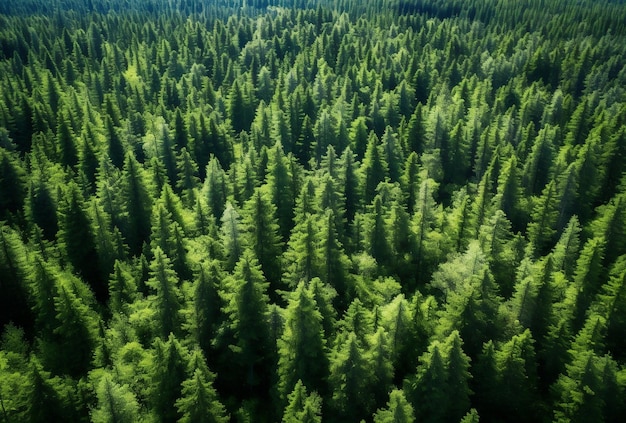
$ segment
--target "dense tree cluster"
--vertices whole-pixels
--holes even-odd
[[[626,7],[618,1],[332,1],[63,0],[47,1],[0,2],[0,420],[8,422],[90,421],[97,422],[331,422],[621,421],[626,411]]]

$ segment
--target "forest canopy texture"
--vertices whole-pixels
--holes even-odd
[[[373,1],[241,0],[0,0],[0,422],[479,422],[621,422],[626,414],[626,9],[624,1],[506,0]]]

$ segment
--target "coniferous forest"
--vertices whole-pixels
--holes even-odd
[[[0,422],[501,422],[622,422],[626,413],[626,3],[618,0],[373,0],[0,0]]]

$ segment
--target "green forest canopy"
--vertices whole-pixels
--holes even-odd
[[[0,422],[92,421],[97,422],[376,422],[621,421],[626,411],[626,9],[622,1],[507,0],[375,1],[250,0],[246,1],[152,0],[0,1]]]

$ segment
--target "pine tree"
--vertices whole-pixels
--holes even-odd
[[[413,423],[415,420],[413,408],[406,398],[403,390],[394,389],[389,395],[389,399],[386,409],[379,409],[374,416],[374,423]]]
[[[371,208],[371,221],[369,229],[366,235],[366,244],[368,247],[368,252],[377,262],[384,270],[385,273],[390,263],[390,254],[392,250],[387,237],[388,233],[385,220],[385,211],[382,204],[381,196],[377,195],[374,199]]]
[[[33,291],[29,290],[28,275],[34,270],[27,265],[27,254],[18,234],[3,224],[0,228],[0,279],[2,283],[0,287],[0,328],[11,322],[28,330],[32,330],[35,316],[31,313],[29,295]],[[35,295],[34,302],[42,301]],[[33,294],[39,294],[36,290]]]
[[[57,203],[51,192],[50,188],[44,179],[45,176],[35,172],[30,178],[28,193],[25,204],[25,215],[29,224],[31,229],[35,225],[42,229],[42,234],[46,240],[54,240],[58,231],[57,208]]]
[[[415,253],[415,241],[411,226],[410,217],[400,199],[395,199],[392,204],[386,223],[387,230],[389,233],[389,242],[391,251],[390,268],[394,274],[398,276],[402,281],[408,281],[412,279],[413,275],[411,271],[411,259]]]
[[[91,284],[99,300],[106,300],[107,288],[100,276],[98,258],[94,236],[89,218],[86,212],[83,198],[77,185],[72,182],[68,186],[63,198],[59,205],[59,232],[57,237],[68,259],[75,271]]]
[[[392,182],[400,181],[401,171],[404,161],[403,152],[398,139],[391,126],[387,126],[381,140],[384,158],[389,168],[389,176]]]
[[[66,275],[57,282],[54,300],[56,312],[54,334],[55,338],[51,346],[55,354],[48,358],[51,366],[61,373],[74,377],[78,377],[86,373],[90,369],[96,341],[96,318],[94,314],[77,294]]]
[[[542,415],[542,405],[539,401],[537,390],[537,380],[534,344],[530,331],[526,330],[522,334],[514,336],[511,340],[504,344],[495,356],[499,382],[495,400],[501,417],[516,421],[526,421],[527,417],[538,418]],[[523,415],[519,414],[519,410],[527,410],[528,414]]]
[[[35,423],[44,423],[52,420],[59,421],[63,421],[66,411],[63,400],[55,385],[46,372],[42,368],[40,363],[33,357],[29,367],[29,388],[27,392],[26,410],[25,417],[27,421]]]
[[[283,400],[291,392],[299,381],[317,392],[326,393],[326,380],[328,376],[328,362],[321,314],[312,293],[308,290],[304,282],[300,282],[295,290],[291,295],[285,316],[285,330],[281,338],[278,342],[279,354],[278,368],[279,380],[279,389]]]
[[[489,258],[490,267],[496,281],[500,288],[500,293],[505,297],[509,297],[513,290],[513,282],[515,277],[514,270],[517,264],[516,252],[512,243],[511,223],[506,217],[505,213],[501,210],[497,210],[487,221],[481,228],[479,235],[482,249]]]
[[[123,165],[125,156],[124,145],[123,147],[122,141],[118,132],[114,125],[114,123],[110,116],[107,115],[106,120],[107,153],[109,158],[113,164],[115,166],[119,169],[121,169]]]
[[[390,347],[393,366],[397,375],[403,376],[414,370],[417,364],[417,359],[414,348],[417,343],[417,331],[415,327],[415,323],[412,319],[410,305],[403,295],[398,295],[380,310],[380,323],[387,333]],[[396,376],[395,381],[399,380]]]
[[[225,269],[228,271],[232,271],[242,255],[244,248],[244,240],[242,234],[242,225],[239,214],[230,202],[226,202],[226,207],[222,216],[221,219],[222,224],[220,229],[221,235],[221,240],[223,245],[226,262],[225,263]]]
[[[285,423],[322,423],[321,415],[322,399],[315,391],[308,395],[306,386],[299,379],[293,390],[289,395],[289,401],[284,411],[282,422]]]
[[[322,316],[322,324],[324,332],[324,337],[328,339],[333,337],[335,333],[337,314],[334,304],[337,296],[336,290],[331,286],[323,282],[317,277],[311,280],[308,287],[313,297]]]
[[[192,354],[191,365],[189,371],[191,377],[182,382],[181,397],[176,400],[176,406],[179,412],[182,416],[178,421],[182,423],[198,422],[201,423],[227,423],[229,420],[224,407],[219,400],[216,390],[213,386],[213,382],[215,375],[211,373],[206,365],[205,360],[201,352],[197,351]]]
[[[75,168],[78,163],[78,154],[75,137],[71,129],[71,125],[66,116],[63,116],[63,113],[59,113],[58,123],[56,133],[56,145],[58,146],[59,150],[60,163],[64,166]]]
[[[333,211],[328,209],[324,215],[317,233],[317,254],[319,262],[319,275],[321,280],[333,287],[337,292],[336,306],[340,310],[344,309],[354,295],[354,289],[349,270],[350,262],[340,242],[339,242],[335,225],[336,220]]]
[[[174,133],[173,144],[177,152],[187,148],[189,144],[189,135],[186,123],[181,111],[180,108],[176,108],[174,120],[173,129]]]
[[[279,234],[279,227],[276,221],[276,209],[265,190],[257,188],[251,198],[245,203],[244,208],[243,224],[248,238],[248,244],[253,250],[260,264],[266,279],[274,286],[279,286],[281,279],[282,270],[281,257],[281,246]]]
[[[606,318],[607,324],[606,340],[605,341],[607,350],[616,360],[620,361],[624,358],[626,350],[623,347],[625,343],[624,338],[621,334],[626,326],[626,321],[624,312],[626,296],[626,256],[621,256],[611,269],[609,281],[602,288],[597,297],[597,309]]]
[[[448,397],[454,399],[447,408],[447,415],[446,420],[451,421],[461,420],[470,407],[470,396],[472,393],[469,388],[469,382],[471,378],[470,370],[470,358],[463,352],[462,345],[462,341],[457,331],[453,331],[446,339],[444,343],[447,369],[447,381]]]
[[[350,146],[344,150],[340,160],[341,164],[341,174],[339,179],[340,185],[344,187],[343,191],[345,200],[345,215],[346,221],[349,225],[353,221],[356,213],[360,208],[361,196],[358,194],[361,192],[360,188],[359,179],[356,171],[358,166],[355,162],[355,156],[350,149]]]
[[[372,368],[372,379],[371,384],[374,396],[374,404],[381,404],[387,396],[392,386],[394,372],[388,335],[383,327],[379,327],[377,331],[371,336],[371,345],[368,352],[369,358]]]
[[[369,138],[366,152],[360,169],[362,174],[363,184],[363,192],[362,197],[365,204],[370,204],[374,197],[379,183],[385,180],[388,175],[388,165],[381,150],[378,139],[372,132]]]
[[[522,182],[528,194],[539,194],[548,182],[549,170],[550,165],[553,158],[553,140],[558,138],[558,129],[553,126],[548,125],[540,130],[533,144],[531,154],[526,160],[524,165],[523,178]]]
[[[124,201],[127,223],[127,227],[124,234],[131,253],[136,256],[140,253],[143,243],[147,241],[150,234],[150,229],[152,201],[151,197],[149,193],[143,172],[139,164],[131,154],[127,154],[124,164],[124,168],[122,174],[122,190]]]
[[[312,121],[308,115],[305,115],[303,119],[301,129],[292,152],[302,165],[307,166],[311,158],[311,153],[315,144],[315,138],[314,127]]]
[[[557,189],[555,181],[550,181],[539,198],[532,212],[531,218],[531,222],[528,226],[527,230],[529,239],[533,245],[537,254],[542,254],[549,250],[552,245],[556,232],[555,228],[558,215],[557,204]]]
[[[496,195],[493,200],[495,209],[499,209],[503,211],[512,224],[514,230],[518,230],[522,229],[523,216],[520,207],[520,186],[517,164],[517,156],[513,156],[505,162],[498,177]]]
[[[296,286],[302,281],[307,284],[312,278],[320,275],[320,260],[318,256],[316,222],[315,217],[309,214],[302,223],[295,227],[292,233],[287,250],[284,257],[286,271],[283,279],[292,287]]]
[[[212,214],[215,219],[220,219],[224,211],[228,195],[228,190],[226,174],[222,168],[219,161],[215,156],[211,156],[211,157],[206,168],[206,179],[204,180],[203,191],[207,203]]]
[[[333,393],[330,403],[333,414],[343,421],[357,421],[372,415],[373,397],[370,387],[371,373],[367,358],[363,350],[359,347],[355,333],[349,333],[345,342],[341,343],[334,352],[330,367],[329,385]]]
[[[294,177],[288,164],[288,159],[285,157],[281,143],[276,143],[269,152],[267,172],[267,189],[271,196],[272,202],[276,208],[276,219],[280,229],[282,240],[286,241],[293,226],[294,209],[296,192],[294,192],[293,179]]]
[[[424,178],[421,183],[413,217],[413,224],[415,236],[415,255],[414,259],[416,266],[416,282],[427,282],[431,267],[430,259],[432,247],[431,232],[434,229],[437,217],[436,204],[434,198],[434,193],[436,189],[436,184],[432,179]]]
[[[191,331],[195,340],[207,357],[212,357],[213,348],[212,343],[221,322],[222,315],[221,310],[222,302],[219,296],[219,289],[224,276],[223,272],[218,262],[213,261],[206,265],[201,265],[193,286],[193,294]]]
[[[97,200],[93,199],[90,204],[88,212],[92,222],[92,230],[94,235],[95,247],[98,257],[97,263],[99,264],[100,280],[105,280],[113,270],[116,259],[122,259],[127,256],[127,247],[124,245],[122,236],[118,228],[113,226],[111,217],[103,210]]]
[[[109,280],[109,306],[113,313],[124,313],[129,314],[129,309],[131,305],[138,297],[137,284],[135,278],[127,264],[119,260],[115,260],[114,269]]]
[[[366,120],[363,116],[361,116],[352,121],[349,133],[350,143],[350,147],[354,152],[358,159],[363,159],[367,146],[368,142],[368,130]]]
[[[343,335],[351,332],[355,334],[360,347],[365,348],[370,348],[374,330],[374,321],[372,313],[357,297],[350,304],[339,324],[341,330]],[[382,337],[387,338],[386,332]]]
[[[409,151],[415,152],[419,154],[423,153],[426,140],[426,124],[423,112],[423,105],[420,101],[416,107],[408,122],[406,130],[406,145]]]
[[[465,343],[465,351],[471,358],[476,358],[480,352],[483,343],[490,339],[497,339],[499,330],[497,326],[498,321],[499,297],[485,256],[476,240],[469,245],[468,249],[462,256],[458,256],[441,265],[438,271],[433,275],[432,286],[441,289],[446,295],[446,304],[437,328],[438,332],[446,336],[456,329]]]
[[[573,215],[565,228],[553,250],[552,256],[555,269],[563,272],[566,277],[571,278],[573,277],[576,262],[579,252],[580,241],[579,236],[581,229],[578,217]]]
[[[195,190],[199,183],[198,172],[198,167],[189,153],[186,148],[183,148],[180,153],[177,164],[178,172],[178,181],[176,187],[181,196],[182,199],[185,206],[189,208],[194,205],[197,195]]]
[[[341,189],[336,179],[326,172],[321,178],[317,192],[319,210],[332,210],[335,221],[335,229],[337,232],[338,239],[343,243],[345,239],[345,230],[346,226],[345,211],[344,207],[345,203]]]
[[[574,314],[573,328],[576,330],[582,327],[583,322],[588,309],[600,288],[604,274],[604,270],[602,264],[605,251],[605,243],[603,238],[592,238],[585,243],[576,264],[576,269],[574,277],[574,282],[578,292],[577,293]]]
[[[597,366],[597,359],[592,351],[582,351],[575,356],[573,362],[567,366],[567,373],[560,376],[555,385],[555,392],[559,397],[559,401],[553,417],[558,421],[569,421],[580,422],[596,420],[602,420],[602,397],[596,394],[601,386],[601,379],[600,372]]]
[[[405,389],[408,393],[408,397],[415,409],[416,417],[420,420],[439,422],[445,421],[448,401],[447,382],[448,376],[441,344],[436,341],[429,346],[428,351],[420,357],[420,364],[417,369],[417,373],[414,380],[405,381]]]
[[[112,422],[127,423],[136,422],[139,417],[139,405],[133,392],[129,390],[127,386],[121,385],[112,380],[111,375],[105,374],[101,379],[97,387],[98,406],[92,412],[91,417],[91,421],[95,423],[107,423]]]
[[[187,361],[187,353],[180,344],[174,335],[170,333],[166,342],[157,337],[153,345],[154,351],[150,382],[149,395],[150,404],[154,420],[158,422],[166,423],[179,421],[184,415],[176,408],[176,400],[182,397],[183,383],[188,377],[186,365]]]
[[[4,149],[0,148],[0,219],[10,219],[10,214],[19,212],[24,205],[27,193],[27,184],[26,173],[23,168],[21,162],[15,156]]]
[[[618,195],[606,205],[598,207],[598,218],[593,221],[590,228],[592,235],[597,237],[603,236],[606,243],[605,249],[604,262],[606,266],[612,263],[621,255],[626,254],[626,243],[624,239],[626,236],[626,226],[624,223],[626,220],[626,196],[622,195]]]
[[[411,152],[406,159],[404,165],[403,172],[400,178],[400,184],[405,200],[406,207],[409,214],[412,214],[416,205],[420,187],[419,175],[420,169],[417,153]]]
[[[271,362],[269,341],[268,308],[269,299],[266,292],[268,285],[261,271],[261,267],[251,251],[245,251],[236,266],[233,275],[225,281],[223,296],[225,303],[223,311],[226,316],[225,325],[232,334],[232,339],[227,341],[232,343],[229,347],[233,353],[233,357],[238,366],[236,372],[226,376],[233,381],[243,382],[246,389],[267,387],[270,378],[266,373]]]
[[[173,222],[172,216],[160,200],[153,206],[152,219],[152,229],[150,246],[156,258],[156,248],[161,250],[164,255],[166,255],[171,262],[172,268],[181,279],[189,279],[191,272],[188,266],[184,235],[177,222]]]
[[[173,268],[170,260],[160,247],[156,246],[153,252],[154,258],[150,265],[150,278],[145,284],[154,291],[147,299],[157,314],[156,331],[163,339],[170,334],[181,334],[181,318],[180,314],[181,304],[181,296],[178,286],[178,278]]]

